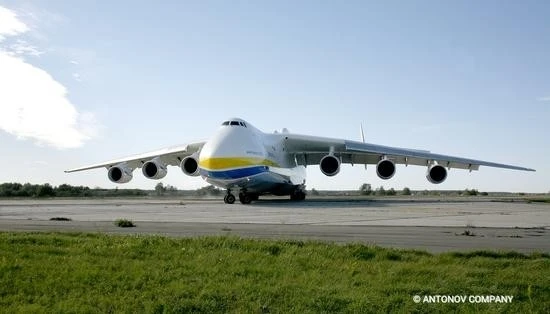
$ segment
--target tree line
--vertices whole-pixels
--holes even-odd
[[[367,183],[363,183],[359,188],[359,193],[362,195],[375,195],[382,196],[405,195],[413,195],[413,194],[425,196],[433,196],[450,195],[455,194],[459,196],[488,196],[488,192],[480,192],[475,189],[469,189],[453,191],[428,190],[420,191],[416,191],[413,193],[407,186],[400,191],[396,191],[395,189],[391,188],[387,190],[382,186],[381,186],[376,189],[372,189],[371,185]]]
[[[90,188],[86,186],[74,186],[67,184],[62,184],[58,186],[53,186],[48,183],[43,184],[17,183],[4,183],[0,184],[0,197],[4,198],[13,197],[31,197],[35,198],[48,197],[122,197],[155,196],[190,197],[204,197],[208,196],[217,197],[223,194],[224,191],[214,186],[210,185],[194,190],[178,190],[176,187],[159,182],[153,190],[131,189],[119,189],[118,187],[114,189]],[[480,192],[475,189],[469,189],[454,191],[432,190],[412,191],[407,187],[401,190],[396,190],[392,188],[386,190],[383,186],[373,189],[370,184],[364,183],[356,191],[320,191],[313,189],[307,193],[314,196],[325,195],[341,195],[336,193],[346,193],[344,195],[365,195],[382,196],[405,195],[436,196],[479,196],[487,196],[488,192]],[[519,193],[519,195],[525,195],[525,193]]]
[[[58,186],[53,186],[48,183],[43,184],[17,183],[4,183],[0,184],[0,197],[4,198],[15,197],[19,197],[24,198],[29,197],[34,198],[57,197],[126,197],[149,196],[200,197],[211,196],[217,196],[222,195],[223,191],[211,185],[200,188],[196,190],[179,190],[175,187],[171,185],[165,185],[160,181],[153,190],[131,189],[119,189],[118,187],[114,189],[90,188],[86,186],[74,186],[67,184],[62,184]]]
[[[53,186],[48,183],[42,184],[33,184],[27,183],[23,184],[19,183],[2,183],[0,186],[0,197],[33,197],[37,198],[44,197],[104,197],[127,196],[145,196],[149,194],[143,190],[135,189],[105,189],[97,188],[91,189],[85,186],[74,186],[66,184],[62,184],[58,186]]]

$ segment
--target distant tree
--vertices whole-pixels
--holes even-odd
[[[56,196],[65,197],[69,196],[73,196],[73,191],[71,186],[67,184],[61,184],[55,189],[56,191]]]
[[[62,184],[55,188],[55,195],[58,197],[68,197],[87,196],[91,196],[92,193],[91,193],[89,188],[84,186],[73,186],[66,184]]]
[[[376,195],[386,195],[386,192],[383,186],[380,186],[376,191]]]
[[[85,186],[72,186],[68,184],[62,184],[56,187],[54,187],[48,183],[40,185],[27,183],[22,185],[18,183],[4,183],[0,185],[0,197],[67,197],[110,196],[114,197],[121,196],[144,196],[148,195],[145,191],[137,189],[123,189],[119,190],[118,186],[114,189],[103,189],[96,187],[93,190]]]
[[[195,191],[195,194],[198,196],[205,196],[207,195],[216,196],[220,195],[222,191],[216,187],[212,185],[208,185],[208,186],[200,188]]]
[[[390,190],[386,191],[386,195],[388,195],[392,196],[397,194],[395,190],[393,189],[395,188],[390,188]]]
[[[4,197],[8,197],[13,196],[13,194],[16,190],[20,190],[21,188],[21,186],[17,187],[17,183],[4,183],[0,185],[0,196]]]
[[[411,190],[407,187],[405,187],[402,192],[403,195],[411,195]]]
[[[464,192],[465,195],[470,196],[476,196],[480,193],[475,189],[471,189],[473,190],[466,189]]]
[[[38,197],[48,197],[55,196],[55,192],[53,187],[50,184],[46,183],[47,184],[40,185],[37,190],[36,195]]]
[[[175,186],[169,185],[167,185],[166,188],[167,191],[172,192],[176,192],[178,190]]]
[[[29,197],[37,195],[37,190],[38,186],[36,185],[32,185],[29,183],[25,183],[23,186],[19,195],[21,196],[25,196]]]
[[[320,195],[319,191],[318,191],[314,188],[312,188],[311,193],[311,195],[316,196]]]
[[[166,192],[166,188],[164,186],[162,182],[159,182],[155,187],[156,195],[158,196],[162,196]]]
[[[371,184],[365,183],[361,185],[359,189],[361,195],[371,195],[372,193],[372,189]]]

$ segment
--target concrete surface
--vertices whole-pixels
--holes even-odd
[[[81,231],[119,233],[141,233],[180,236],[214,235],[227,234],[259,238],[307,239],[340,242],[359,242],[394,247],[424,249],[434,252],[481,249],[514,250],[522,252],[550,252],[550,205],[538,203],[475,201],[454,201],[427,199],[404,200],[400,199],[374,200],[319,199],[296,203],[281,199],[261,200],[250,205],[233,204],[228,205],[219,200],[151,200],[147,199],[57,200],[0,200],[0,231]],[[117,228],[112,222],[119,218],[129,219],[138,224],[136,228]],[[48,220],[54,217],[65,217],[73,220],[66,222]]]

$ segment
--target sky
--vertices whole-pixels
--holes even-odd
[[[361,123],[368,143],[429,150],[438,153],[536,168],[536,173],[483,167],[473,173],[453,168],[444,184],[433,185],[426,180],[424,167],[398,166],[396,175],[388,181],[377,178],[374,166],[344,166],[336,177],[325,177],[316,166],[308,166],[308,189],[358,189],[362,183],[398,189],[477,189],[481,191],[550,192],[550,1],[284,1],[46,1],[0,1],[0,182],[67,184],[114,188],[104,169],[67,174],[63,170],[166,147],[209,139],[227,117],[240,117],[267,133],[286,127],[293,133],[359,140]],[[161,182],[183,189],[192,189],[207,185],[199,178],[186,176],[175,166]],[[136,170],[132,181],[120,187],[152,189],[159,182],[146,179]]]

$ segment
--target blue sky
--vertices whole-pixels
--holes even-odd
[[[430,150],[434,152],[532,167],[536,174],[481,167],[479,172],[452,170],[446,182],[436,187],[426,181],[424,167],[398,167],[396,176],[388,182],[378,179],[373,168],[346,166],[337,177],[327,178],[315,167],[308,167],[308,187],[320,189],[356,189],[363,182],[388,188],[439,189],[475,188],[486,191],[550,192],[549,140],[550,128],[550,5],[545,1],[349,1],[338,3],[330,1],[164,1],[0,1],[0,140],[2,144],[0,182],[64,183],[114,188],[103,169],[73,174],[62,173],[65,169],[173,145],[208,139],[224,119],[237,115],[267,132],[285,127],[298,133],[359,140],[359,124],[363,123],[367,141],[372,143]],[[182,189],[203,186],[202,179],[186,177],[175,166],[162,181]],[[152,188],[157,182],[144,179],[138,171],[127,187]]]

